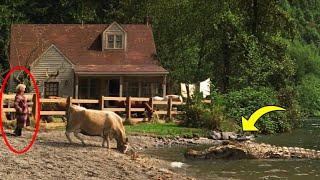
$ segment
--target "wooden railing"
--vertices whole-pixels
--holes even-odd
[[[68,106],[75,104],[95,104],[99,105],[99,109],[101,110],[117,112],[125,112],[126,115],[126,119],[130,119],[134,121],[142,121],[144,118],[132,118],[132,112],[147,112],[147,118],[150,120],[153,114],[161,115],[165,115],[169,118],[172,118],[172,115],[182,114],[185,112],[174,110],[173,106],[183,105],[185,103],[179,102],[174,102],[170,96],[167,101],[155,101],[151,98],[143,97],[109,97],[101,96],[100,99],[73,99],[72,97],[55,99],[40,98],[40,105],[48,103],[62,103]],[[13,107],[13,103],[15,95],[8,95],[4,94],[2,100],[0,108],[4,106],[2,105],[7,105],[7,107],[3,108],[3,112],[15,112],[15,109]],[[33,113],[31,114],[36,115],[37,103],[36,104],[37,99],[35,94],[26,94],[25,96],[27,97],[29,105],[32,106],[28,109]],[[41,110],[39,115],[66,115],[66,111],[47,111]],[[105,107],[106,101],[114,101],[123,102],[125,107]],[[141,102],[145,106],[142,108],[132,107],[132,102]],[[210,100],[203,100],[207,103],[210,103]],[[156,106],[162,106],[162,108],[156,108]]]

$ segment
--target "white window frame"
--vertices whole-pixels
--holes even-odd
[[[124,43],[124,37],[125,37],[123,33],[106,33],[105,36],[105,43],[106,43],[105,45],[106,49],[124,49],[125,44]],[[121,44],[121,48],[118,48],[116,47],[117,41],[116,37],[119,36],[120,34],[122,38],[120,39],[122,39]],[[111,47],[109,47],[109,36],[113,36],[113,48]]]
[[[44,95],[45,97],[52,96],[59,96],[59,93],[60,83],[56,81],[48,81],[50,82],[45,82],[43,83]],[[54,87],[49,87],[52,86],[56,86],[56,88]],[[51,89],[56,89],[56,91],[55,91]],[[46,86],[47,84],[48,86],[48,87]],[[48,92],[49,94],[46,93]],[[51,94],[54,93],[53,95]]]

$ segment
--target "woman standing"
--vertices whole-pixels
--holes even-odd
[[[17,118],[16,128],[14,132],[15,136],[21,136],[22,134],[22,128],[25,127],[26,124],[28,120],[29,112],[27,103],[27,99],[24,95],[24,94],[26,87],[24,84],[19,84],[16,88],[16,94],[14,103],[14,107],[16,111],[16,120]]]

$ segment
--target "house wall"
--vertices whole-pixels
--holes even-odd
[[[9,93],[15,93],[16,91],[16,86],[19,84],[13,80],[15,76],[17,76],[19,73],[19,71],[16,71],[10,75],[9,82],[8,81],[9,85],[9,90],[8,88]]]
[[[32,64],[31,68],[31,72],[32,72],[37,82],[42,98],[44,95],[44,82],[59,82],[59,96],[63,97],[72,96],[73,96],[74,88],[74,73],[72,65],[59,51],[55,46],[51,46],[42,56]],[[47,74],[55,74],[59,69],[59,76],[55,77],[48,78]]]

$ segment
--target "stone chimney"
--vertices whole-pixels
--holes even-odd
[[[152,18],[150,16],[146,16],[145,18],[145,22],[147,26],[151,25],[152,23]]]

